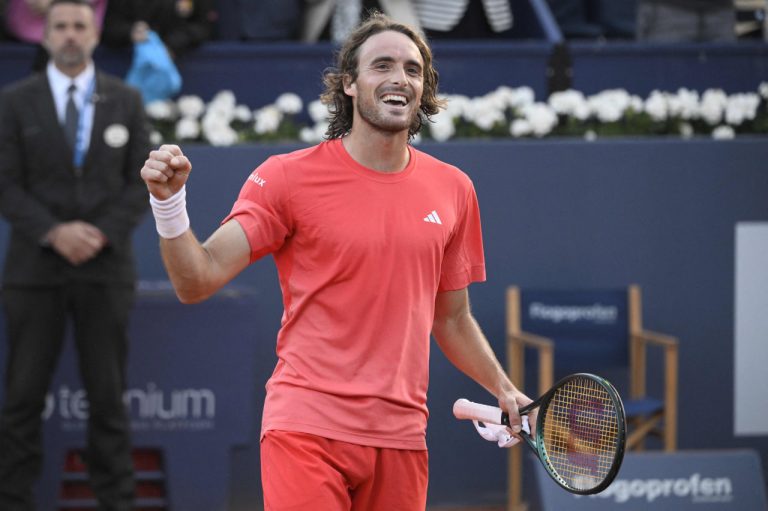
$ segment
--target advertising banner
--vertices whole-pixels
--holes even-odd
[[[766,510],[765,482],[762,477],[761,463],[757,452],[750,450],[724,450],[720,451],[681,451],[673,453],[653,452],[626,454],[619,475],[606,490],[594,496],[578,496],[563,490],[552,481],[541,464],[536,460],[531,460],[536,467],[536,478],[543,511],[579,510],[592,511],[644,511],[673,511]]]

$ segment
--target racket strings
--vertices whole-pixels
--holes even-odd
[[[543,438],[547,461],[551,468],[566,486],[579,490],[587,490],[597,487],[609,474],[619,449],[621,416],[611,395],[600,383],[588,378],[576,378],[556,391],[543,417]]]

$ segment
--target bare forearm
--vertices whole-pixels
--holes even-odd
[[[471,313],[467,312],[456,317],[437,323],[433,327],[433,334],[440,348],[452,364],[491,393],[498,398],[505,393],[515,389],[495,355],[491,347]]]
[[[171,239],[160,238],[160,247],[161,255],[166,271],[180,301],[184,303],[195,303],[203,300],[213,293],[206,293],[208,268],[212,263],[209,255],[197,239],[191,230],[187,231],[177,238]]]
[[[190,228],[174,239],[161,238],[160,247],[163,260],[168,274],[179,298],[184,303],[196,303],[208,298],[230,281],[250,263],[250,248],[244,232],[237,221],[232,220],[221,226],[201,245]]]

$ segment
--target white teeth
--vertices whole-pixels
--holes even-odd
[[[383,96],[382,101],[392,101],[399,102],[403,104],[407,104],[407,100],[404,96],[391,94],[390,94]]]

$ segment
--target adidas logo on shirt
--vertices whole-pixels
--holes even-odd
[[[432,212],[427,215],[424,219],[425,222],[438,224],[442,226],[442,222],[436,210],[433,210]]]

